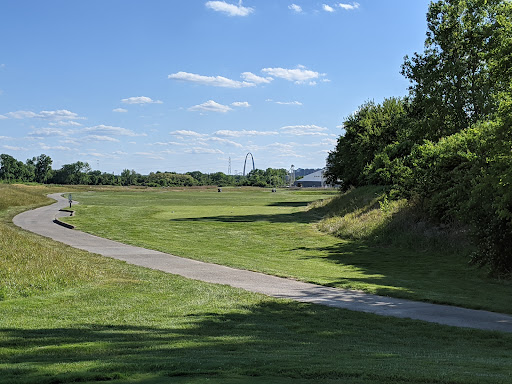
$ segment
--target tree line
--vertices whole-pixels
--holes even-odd
[[[405,57],[401,72],[410,82],[409,95],[402,98],[391,97],[378,104],[372,101],[367,102],[344,121],[344,132],[338,139],[336,148],[329,153],[327,160],[327,176],[329,181],[339,183],[344,189],[371,184],[388,185],[391,197],[405,197],[417,202],[431,218],[447,224],[462,223],[469,226],[475,236],[478,249],[472,257],[472,262],[488,266],[495,275],[512,276],[512,33],[512,2],[499,0],[441,0],[431,2],[427,15],[428,26],[424,52]]]
[[[0,154],[0,181],[7,182],[32,182],[48,184],[81,185],[108,185],[162,187],[189,186],[204,186],[208,185],[223,186],[247,186],[270,187],[282,186],[286,184],[288,172],[284,169],[267,168],[266,170],[254,169],[247,176],[235,175],[227,175],[222,172],[210,173],[203,173],[199,171],[188,172],[184,174],[173,172],[152,172],[147,175],[142,175],[132,170],[125,169],[118,175],[97,170],[92,170],[88,163],[79,161],[71,164],[65,164],[59,169],[52,169],[52,160],[49,155],[42,154],[22,162],[7,154]]]

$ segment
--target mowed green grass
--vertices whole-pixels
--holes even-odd
[[[342,239],[322,232],[317,228],[334,219],[321,220],[332,210],[332,203],[322,204],[317,201],[335,197],[335,191],[315,190],[292,191],[280,190],[276,193],[263,189],[224,188],[220,194],[216,189],[198,189],[81,193],[74,196],[81,203],[76,206],[77,216],[65,219],[81,230],[126,243],[158,250],[189,258],[337,287],[357,289],[372,293],[501,312],[512,313],[512,283],[488,278],[484,272],[468,265],[468,255],[460,252],[452,244],[435,244],[435,238],[418,238],[406,233],[407,228],[401,229],[393,236],[406,239],[417,246],[404,246],[404,241],[378,242],[361,237]],[[336,205],[344,204],[342,211],[350,215],[369,210],[366,200],[377,199],[382,190],[370,189],[353,191],[336,199]],[[373,209],[370,213],[380,215],[380,210]]]
[[[51,188],[0,185],[1,286],[8,270],[14,270],[18,264],[33,263],[38,268],[21,268],[10,281],[38,281],[53,274],[60,276],[55,284],[41,285],[36,289],[21,285],[0,299],[0,383],[94,383],[98,382],[155,384],[160,383],[281,383],[349,383],[389,384],[394,383],[475,383],[504,384],[512,381],[511,334],[454,328],[404,319],[397,319],[270,298],[225,286],[208,284],[138,267],[78,250],[25,232],[13,226],[9,219],[24,208],[48,203],[43,194],[56,191]]]

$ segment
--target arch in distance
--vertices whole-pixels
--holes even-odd
[[[247,153],[246,157],[245,157],[243,173],[243,176],[245,176],[246,166],[248,156],[250,155],[252,160],[252,170],[255,170],[254,159],[252,153]]]

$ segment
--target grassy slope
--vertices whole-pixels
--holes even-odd
[[[445,238],[433,228],[412,223],[402,218],[404,211],[394,203],[382,210],[377,202],[382,193],[377,187],[354,191],[330,201],[306,207],[311,201],[333,197],[321,191],[302,192],[282,191],[275,193],[260,189],[246,190],[224,188],[223,194],[212,190],[109,193],[79,194],[75,197],[83,203],[77,207],[77,216],[66,219],[81,229],[101,236],[190,258],[304,280],[331,286],[358,289],[373,293],[512,313],[512,284],[487,278],[484,272],[467,266],[467,249],[459,250],[451,244],[460,244],[459,239]],[[346,237],[342,239],[324,233],[317,228]],[[321,220],[328,212],[338,212],[332,217]],[[386,228],[395,226],[394,230],[386,232]]]
[[[63,265],[58,257],[53,265],[53,257],[45,260],[46,268],[61,273],[60,285],[41,286],[39,290],[14,291],[0,303],[0,367],[2,383],[56,383],[96,381],[151,383],[319,383],[509,383],[512,379],[512,362],[509,357],[512,335],[447,327],[407,320],[390,318],[274,299],[224,286],[212,285],[128,265],[124,263],[78,251],[48,240],[38,248],[31,247],[39,237],[27,234],[8,223],[14,211],[6,203],[4,186],[0,186],[0,218],[0,230],[13,231],[9,237],[3,239],[0,272],[32,259],[46,258],[48,252],[66,254],[69,260]],[[23,192],[32,195],[29,205],[44,203],[44,189],[35,191],[30,187],[18,187],[16,204],[24,204]],[[11,241],[30,244],[16,259],[11,258]],[[38,270],[24,269],[25,279],[38,278]]]

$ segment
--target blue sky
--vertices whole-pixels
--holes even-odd
[[[216,1],[127,0],[47,1],[5,0],[0,5],[0,151],[23,161],[43,153],[52,157],[54,169],[79,160],[88,162],[93,169],[119,173],[126,168],[145,174],[151,171],[177,171],[227,172],[231,157],[231,174],[242,171],[245,155],[251,151],[257,168],[315,168],[324,166],[327,152],[334,148],[343,120],[367,100],[381,101],[386,97],[407,95],[408,81],[399,74],[404,55],[423,51],[428,0],[291,1],[275,0]]]

